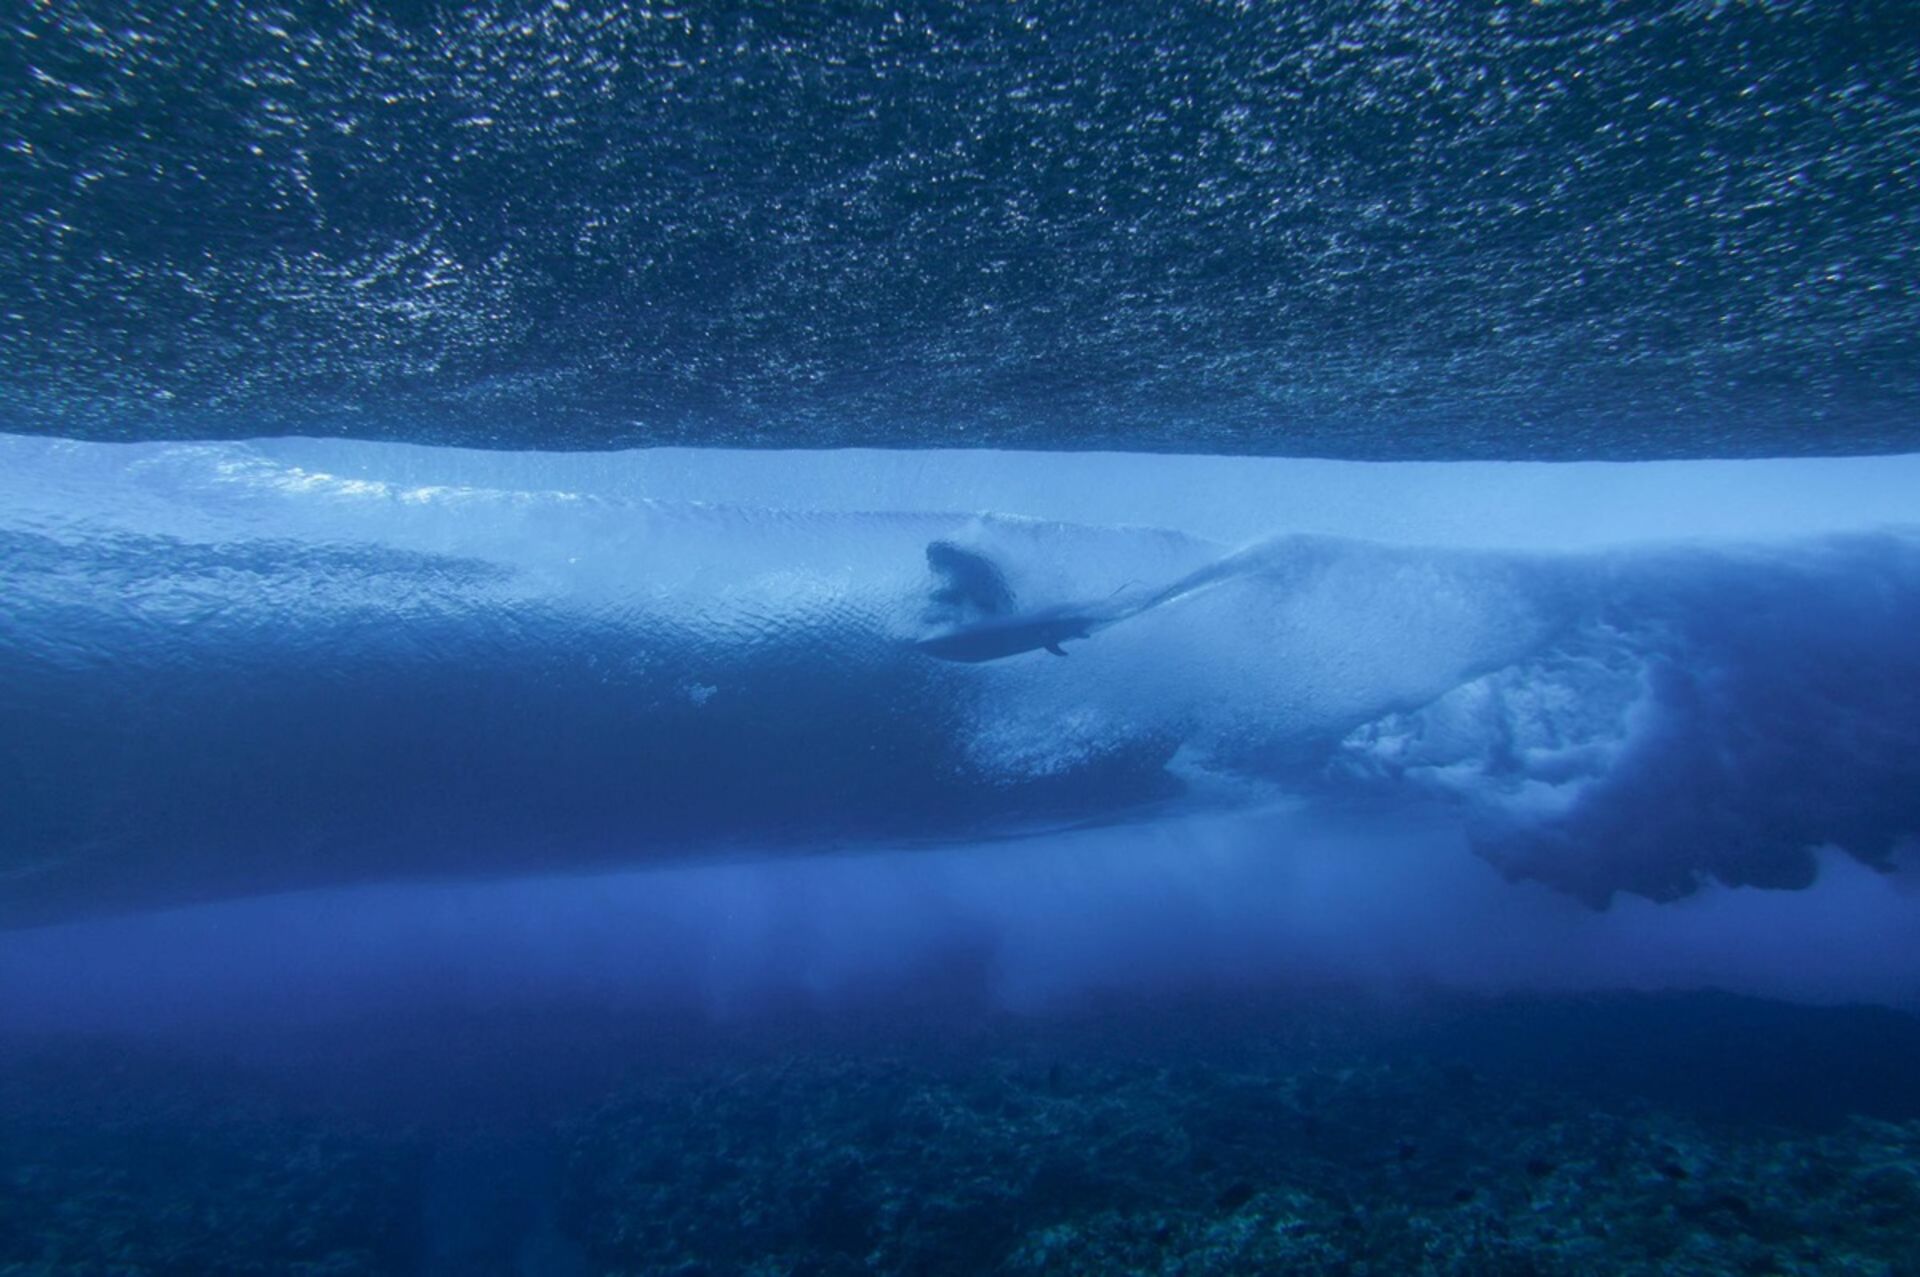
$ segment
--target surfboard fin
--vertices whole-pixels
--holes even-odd
[[[1043,649],[1054,655],[1064,657],[1069,654],[1057,643],[1047,643]]]

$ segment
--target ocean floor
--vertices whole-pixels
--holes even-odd
[[[9,1043],[0,1067],[0,1274],[930,1274],[1003,1273],[1602,1274],[1912,1274],[1920,1266],[1920,1019],[1872,1009],[1805,1009],[1723,996],[1626,996],[1408,1005],[1205,998],[1088,1007],[1046,1018],[880,1011],[781,1014],[739,1024],[629,1022],[605,1013],[456,1017],[221,1043],[48,1039]]]

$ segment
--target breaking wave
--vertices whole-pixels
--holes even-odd
[[[482,876],[841,846],[960,841],[1199,808],[1295,801],[1421,806],[1458,814],[1478,852],[1505,870],[1603,903],[1620,890],[1671,900],[1706,882],[1804,887],[1824,843],[1883,868],[1920,819],[1920,538],[1903,531],[1534,554],[1287,533],[1238,548],[1181,532],[974,514],[832,512],[671,503],[581,493],[340,479],[234,444],[137,450],[17,441],[0,538],[10,592],[0,639],[0,921],[22,925],[92,912],[332,883]],[[992,612],[1017,616],[1095,602],[1110,610],[1066,660],[1040,649],[972,665],[931,659],[915,644]]]

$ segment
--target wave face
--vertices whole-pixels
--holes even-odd
[[[80,3],[22,7],[0,54],[0,429],[126,439],[323,434],[544,449],[640,444],[1084,448],[1388,457],[1642,457],[1910,450],[1920,445],[1920,297],[1907,285],[1919,214],[1911,194],[1920,33],[1904,0],[1835,4],[1394,5],[1085,3],[704,4],[679,10],[586,0],[506,17],[490,6]]]
[[[1459,816],[1478,851],[1508,872],[1603,902],[1621,890],[1668,900],[1708,881],[1806,886],[1822,842],[1885,866],[1920,816],[1920,537],[1898,532],[1540,553],[1284,533],[1238,548],[1175,531],[997,516],[675,504],[560,489],[433,484],[366,476],[405,459],[367,449],[358,478],[293,464],[266,448],[226,445],[127,448],[10,440],[0,530],[10,598],[0,623],[0,915],[8,923],[329,883],[484,876],[732,854],[971,839],[1197,808],[1299,801],[1435,808]],[[989,611],[1050,609],[1119,597],[1153,600],[1066,650],[963,665],[930,658],[915,645]],[[845,490],[870,483],[851,457]],[[530,456],[521,477],[551,472]]]

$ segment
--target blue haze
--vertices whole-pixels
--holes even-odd
[[[915,1272],[1896,1273],[1920,1257],[1920,23],[1904,0],[750,2],[183,4],[73,0],[0,12],[0,1273],[512,1275]]]

